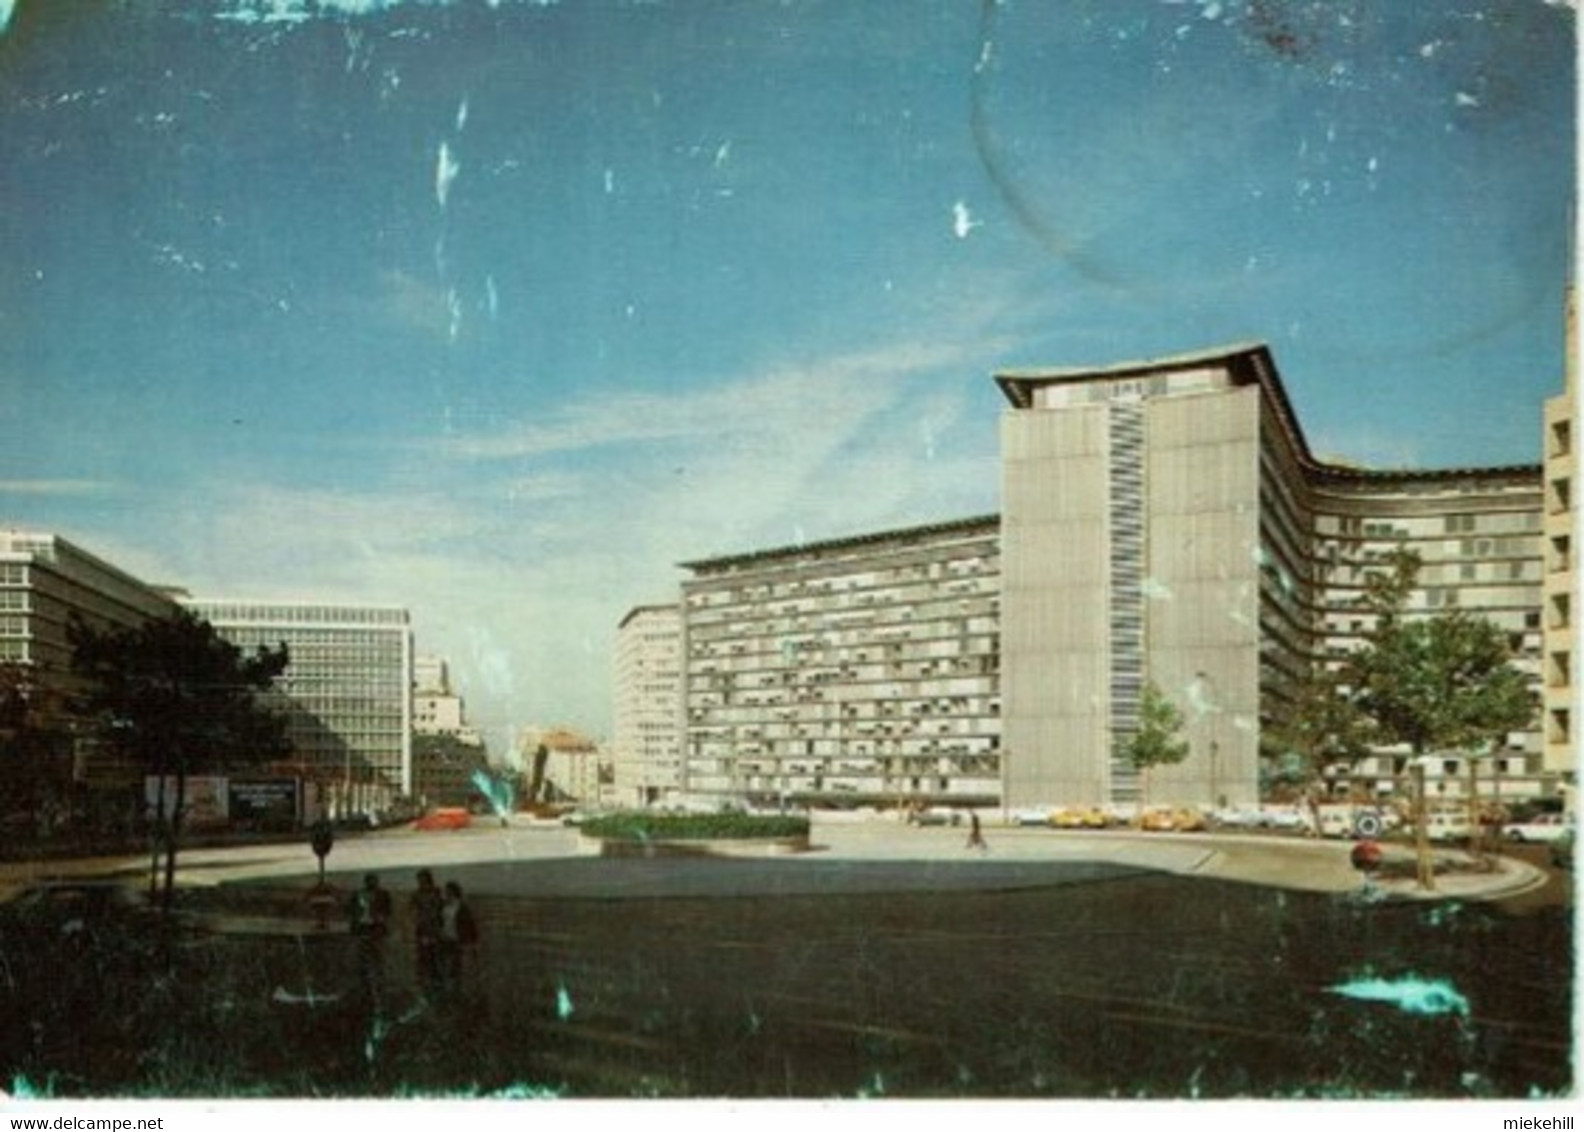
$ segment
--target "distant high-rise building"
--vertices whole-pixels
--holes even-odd
[[[211,623],[223,638],[245,649],[286,645],[290,655],[287,670],[276,684],[288,713],[288,736],[303,773],[323,784],[333,813],[374,813],[413,793],[411,691],[413,644],[408,610],[387,606],[184,598],[182,604]]]
[[[617,803],[647,805],[675,798],[681,790],[680,727],[682,715],[681,686],[681,611],[675,604],[636,606],[619,623],[614,653],[613,784]]]
[[[421,656],[414,659],[413,696],[413,730],[418,735],[450,736],[468,745],[479,745],[481,740],[476,730],[467,724],[464,700],[451,685],[448,662],[438,656]]]

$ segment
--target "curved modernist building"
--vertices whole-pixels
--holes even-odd
[[[1005,805],[1136,801],[1140,786],[1118,749],[1135,728],[1144,684],[1154,682],[1184,712],[1190,756],[1152,774],[1151,796],[1207,805],[1257,800],[1261,722],[1280,710],[1290,684],[1316,660],[1340,659],[1370,627],[1358,601],[1366,575],[1399,545],[1418,551],[1424,564],[1409,608],[1426,614],[1454,606],[1496,621],[1538,681],[1540,649],[1542,487],[1541,466],[1375,471],[1320,460],[1311,452],[1266,346],[1255,344],[1102,368],[1006,373],[996,378],[1011,406],[1003,418],[1002,596]],[[1502,756],[1513,769],[1539,771],[1539,734],[1514,734]]]

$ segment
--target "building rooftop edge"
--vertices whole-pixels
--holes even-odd
[[[1252,381],[1267,390],[1306,470],[1318,482],[1400,482],[1418,479],[1476,476],[1540,476],[1544,467],[1540,462],[1498,465],[1400,469],[1369,468],[1325,461],[1313,454],[1275,364],[1273,355],[1267,343],[1251,340],[1164,356],[1091,366],[1001,370],[993,377],[1013,408],[1026,409],[1032,406],[1031,390],[1034,386],[1114,378],[1166,370],[1179,370],[1213,362],[1242,363],[1253,370]]]
[[[618,628],[623,628],[636,617],[644,613],[653,612],[677,611],[679,607],[676,603],[651,603],[633,606],[618,623]]]
[[[999,526],[1002,517],[998,513],[972,517],[821,540],[695,560],[679,563],[680,568],[694,570],[804,553],[867,545],[895,538],[966,530],[993,525]]]

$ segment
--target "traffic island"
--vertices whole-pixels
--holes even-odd
[[[809,819],[800,816],[739,814],[655,814],[636,812],[605,815],[586,822],[580,827],[580,853],[615,858],[761,856],[808,852],[811,848]]]

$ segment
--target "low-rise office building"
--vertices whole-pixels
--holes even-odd
[[[54,533],[0,529],[0,664],[8,665],[31,686],[29,694],[57,705],[47,721],[56,731],[43,756],[51,765],[1,784],[9,799],[4,808],[33,807],[47,825],[83,804],[96,805],[93,799],[72,798],[80,792],[113,793],[126,800],[120,809],[136,809],[144,771],[92,742],[71,712],[71,699],[82,687],[73,673],[68,626],[75,617],[94,629],[129,628],[173,614],[177,606],[169,595]]]

